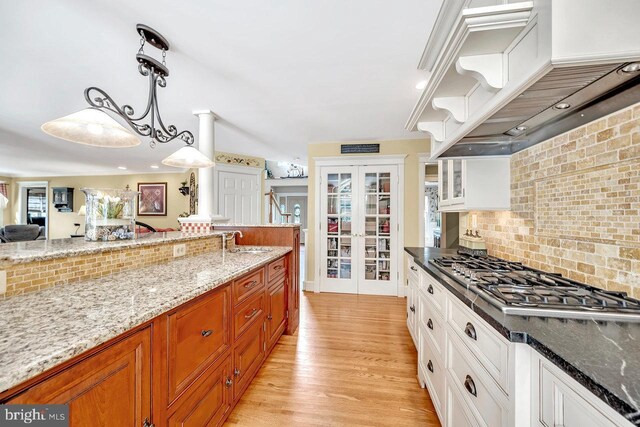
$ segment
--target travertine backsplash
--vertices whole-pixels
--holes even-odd
[[[557,272],[574,279],[606,289],[626,291],[640,299],[640,103],[578,128],[513,155],[511,162],[511,212],[477,212],[480,232],[485,237],[489,254],[512,260],[521,261],[532,267]]]

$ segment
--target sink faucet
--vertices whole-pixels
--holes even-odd
[[[227,234],[228,233],[226,233],[222,235],[222,247],[223,253],[225,250],[227,245],[227,241],[233,240],[237,234],[241,238],[243,237],[243,233],[239,230],[235,230]]]

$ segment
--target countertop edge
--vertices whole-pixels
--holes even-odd
[[[551,350],[528,332],[510,330],[492,316],[487,313],[480,307],[474,304],[475,299],[471,300],[456,289],[461,286],[455,283],[443,273],[424,264],[421,259],[417,259],[406,246],[405,251],[423,270],[440,283],[452,294],[478,315],[501,335],[511,342],[527,344],[556,366],[591,392],[599,399],[621,415],[631,421],[631,417],[638,417],[638,411],[634,408],[594,380],[579,369]],[[481,298],[478,294],[477,298]]]
[[[132,330],[137,328],[159,316],[199,297],[257,268],[263,267],[270,262],[286,255],[292,251],[291,247],[277,246],[272,247],[279,250],[274,253],[268,253],[265,259],[241,268],[226,276],[221,277],[208,284],[198,286],[191,291],[183,294],[178,298],[168,299],[165,303],[158,306],[153,310],[141,313],[133,320],[123,324],[117,329],[102,332],[51,355],[46,361],[37,361],[31,365],[23,365],[24,375],[16,375],[11,379],[0,378],[0,395],[13,388],[19,387],[26,382],[43,374],[61,364],[80,356],[90,350],[103,345],[109,341],[115,339]],[[81,281],[72,285],[74,286],[82,285]],[[120,275],[124,273],[116,273]]]

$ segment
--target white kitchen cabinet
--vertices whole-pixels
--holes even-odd
[[[415,346],[418,347],[418,311],[419,309],[417,300],[418,296],[418,286],[417,279],[409,273],[407,275],[408,279],[407,296],[407,326]]]
[[[477,427],[480,425],[470,412],[469,408],[465,405],[456,386],[448,383],[446,387],[447,392],[446,399],[447,399],[446,414],[445,420],[440,419],[446,427]]]
[[[421,325],[418,329],[418,360],[419,378],[424,383],[428,390],[433,404],[440,420],[443,420],[445,405],[446,381],[446,376],[443,362],[435,349],[434,343]]]
[[[476,210],[510,210],[510,157],[483,157],[481,158],[453,159],[439,160],[439,209],[443,212],[456,212]]]
[[[534,384],[534,390],[538,391],[532,394],[533,406],[536,410],[532,411],[532,425],[547,427],[555,426],[572,427],[590,427],[631,426],[631,423],[594,396],[589,391],[536,352],[532,360]]]

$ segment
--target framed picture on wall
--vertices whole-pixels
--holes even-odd
[[[138,183],[139,200],[138,201],[138,216],[167,216],[167,182],[155,182],[153,183]]]

